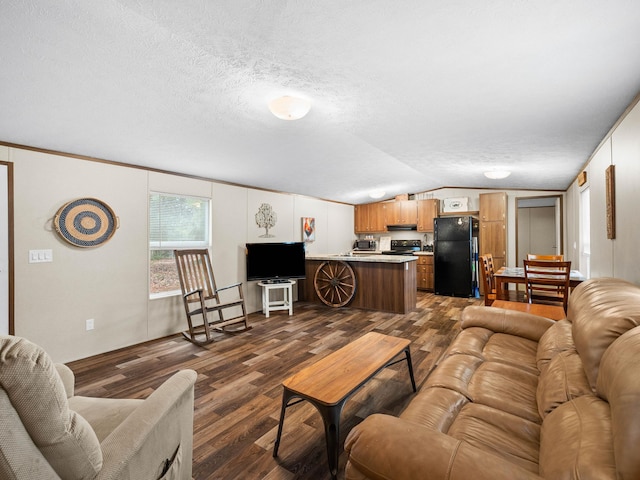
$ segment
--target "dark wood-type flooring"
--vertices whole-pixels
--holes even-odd
[[[195,394],[193,464],[193,478],[197,480],[216,479],[329,479],[323,424],[319,413],[305,401],[287,410],[278,458],[272,457],[281,404],[282,380],[371,330],[410,339],[416,382],[420,387],[458,330],[461,311],[468,305],[483,303],[478,299],[465,299],[418,293],[417,310],[403,315],[344,308],[336,309],[308,303],[296,302],[293,317],[284,312],[272,313],[268,320],[260,312],[250,315],[251,330],[237,335],[219,334],[217,341],[205,348],[196,346],[177,335],[69,363],[76,374],[76,395],[121,398],[145,398],[178,369],[190,368],[198,372]],[[381,372],[348,400],[342,413],[340,442],[341,448],[350,429],[373,412],[399,414],[413,396],[405,361]],[[339,478],[344,478],[345,454],[341,452]]]

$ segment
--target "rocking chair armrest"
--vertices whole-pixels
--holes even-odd
[[[183,293],[183,298],[185,298],[189,297],[189,296],[197,293],[200,295],[202,295],[203,289],[201,288],[197,288],[199,289],[194,289],[188,292]]]
[[[237,283],[230,285],[229,285],[216,289],[216,292],[218,292],[232,288],[234,288],[242,285],[242,282],[237,282]]]

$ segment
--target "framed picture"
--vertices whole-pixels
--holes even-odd
[[[615,166],[611,165],[606,170],[606,209],[607,231],[607,239],[616,239],[615,204]]]
[[[302,217],[302,234],[303,242],[311,242],[315,241],[315,218],[311,217]]]

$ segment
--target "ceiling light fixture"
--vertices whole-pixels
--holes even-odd
[[[509,176],[511,173],[510,171],[500,170],[493,170],[495,171],[490,171],[484,172],[484,174],[487,178],[494,179],[503,179]]]
[[[311,102],[304,98],[288,96],[281,96],[269,102],[268,107],[272,114],[281,119],[286,120],[297,120],[303,118],[309,111],[311,107]]]
[[[369,194],[370,198],[377,199],[382,198],[385,194],[385,192],[381,190],[376,190],[378,191],[371,191]]]

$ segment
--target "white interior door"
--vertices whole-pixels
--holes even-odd
[[[557,244],[555,207],[539,207],[530,209],[530,242],[531,253],[550,255],[558,254],[559,250]]]
[[[561,235],[562,215],[559,197],[525,197],[517,199],[517,223],[516,227],[517,243],[517,266],[523,266],[523,260],[528,253],[543,254],[562,254]]]
[[[0,333],[5,335],[9,333],[9,222],[8,183],[8,166],[5,164],[0,164]]]

